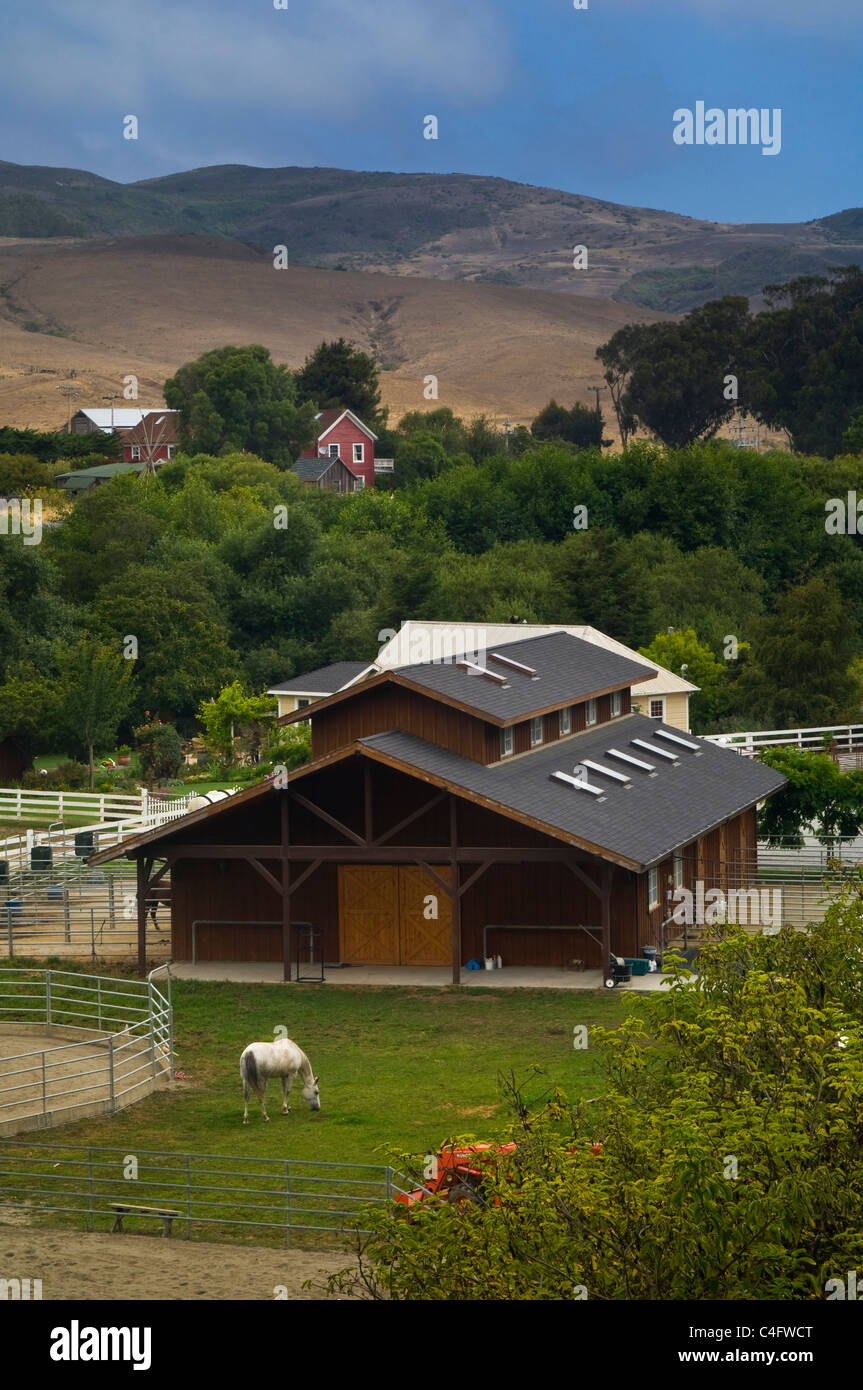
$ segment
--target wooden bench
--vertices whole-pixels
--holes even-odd
[[[115,1212],[115,1219],[111,1233],[118,1232],[122,1233],[124,1218],[129,1215],[137,1215],[160,1218],[163,1223],[162,1237],[170,1237],[172,1222],[176,1219],[180,1219],[183,1213],[169,1209],[124,1203],[109,1203],[109,1208]]]

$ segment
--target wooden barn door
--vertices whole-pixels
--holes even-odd
[[[450,898],[420,866],[404,865],[399,867],[400,945],[400,964],[405,965],[447,965],[451,959],[451,928],[452,918]],[[436,871],[446,881],[450,880],[450,866],[434,866]],[[437,917],[427,917],[425,912],[436,907]],[[427,898],[434,896],[435,903],[429,904]]]
[[[353,964],[397,964],[399,959],[399,898],[396,866],[341,865],[339,869],[339,911],[342,961]]]
[[[428,965],[447,965],[451,958],[451,903],[447,893],[417,865],[394,866],[342,865],[339,870],[340,959],[349,964]],[[435,906],[427,901],[431,895],[436,899],[437,917],[427,917],[426,912]],[[450,866],[434,866],[442,878],[449,880]]]

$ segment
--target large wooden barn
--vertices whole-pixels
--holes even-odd
[[[289,980],[296,923],[319,926],[328,963],[450,966],[456,982],[464,965],[486,949],[513,964],[554,966],[578,956],[590,968],[658,944],[674,886],[725,887],[729,864],[756,851],[755,804],[784,784],[780,773],[631,710],[630,687],[651,673],[639,663],[560,631],[490,649],[482,667],[464,659],[391,669],[314,703],[312,761],[286,778],[278,776],[96,856],[95,863],[122,853],[138,861],[139,951],[144,962],[144,900],[170,869],[174,960],[280,961]],[[282,724],[309,716],[305,708],[283,717]]]

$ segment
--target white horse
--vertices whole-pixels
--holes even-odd
[[[248,1102],[252,1089],[257,1095],[265,1122],[269,1120],[265,1106],[265,1094],[268,1080],[273,1075],[282,1079],[283,1101],[282,1114],[289,1114],[288,1096],[298,1073],[303,1079],[303,1095],[312,1111],[321,1109],[318,1082],[308,1057],[291,1039],[283,1038],[274,1043],[260,1042],[250,1044],[241,1055],[240,1068],[244,1097],[244,1124],[248,1122]]]

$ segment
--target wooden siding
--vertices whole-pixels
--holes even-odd
[[[393,729],[412,734],[478,762],[485,761],[485,722],[450,706],[394,684],[385,683],[365,692],[360,685],[351,700],[314,714],[312,725],[313,758],[321,757],[360,738]]]
[[[484,849],[555,849],[562,861],[493,863],[461,897],[462,964],[481,954],[483,926],[515,927],[491,936],[489,949],[512,965],[560,966],[577,957],[590,967],[603,965],[599,943],[578,927],[601,928],[600,900],[562,860],[574,853],[551,837],[470,802],[457,800],[458,843]],[[194,920],[223,923],[199,927],[199,960],[280,961],[282,957],[281,896],[250,864],[240,859],[177,859],[172,868],[173,958],[190,961]],[[432,786],[378,763],[370,767],[374,837],[381,837],[414,811],[434,804],[391,838],[391,846],[423,846],[426,863],[445,864],[449,853],[449,803]],[[645,945],[661,945],[661,923],[669,916],[674,866],[671,855],[658,866],[659,906],[648,911],[648,876],[615,866],[612,878],[610,946],[617,955],[640,956]],[[699,877],[709,886],[725,886],[736,861],[755,852],[756,821],[754,807],[683,847],[683,882],[692,892]],[[173,833],[171,844],[276,845],[280,840],[280,796],[262,797]],[[303,779],[293,790],[359,835],[364,833],[364,762],[358,757]],[[341,958],[338,861],[322,863],[291,897],[292,921],[309,921],[323,930],[324,959],[333,964]],[[293,846],[344,844],[339,830],[299,803],[292,802],[289,837]],[[431,948],[421,937],[421,872],[409,866],[399,905],[410,919],[405,950],[417,960]],[[599,858],[579,857],[583,871],[598,884],[602,867]],[[296,880],[310,861],[293,861],[289,873]],[[273,858],[264,865],[281,881],[281,861]],[[462,883],[473,873],[473,864],[458,868]],[[392,864],[388,871],[397,883],[402,872]],[[542,930],[548,927],[573,927],[571,932]],[[432,881],[427,890],[442,895],[442,891]],[[402,954],[401,943],[391,963],[397,964]]]
[[[571,712],[571,729],[569,734],[560,735],[559,709],[543,716],[543,744],[560,741],[584,730],[587,726],[587,702],[583,701],[570,706]],[[507,757],[529,752],[533,746],[530,739],[531,721],[527,720],[513,726],[513,753]],[[486,731],[484,763],[493,763],[501,760],[500,747],[500,728],[486,724]],[[611,696],[608,694],[597,698],[597,715],[595,727],[611,721]],[[629,688],[621,692],[621,712],[615,719],[631,712]]]

